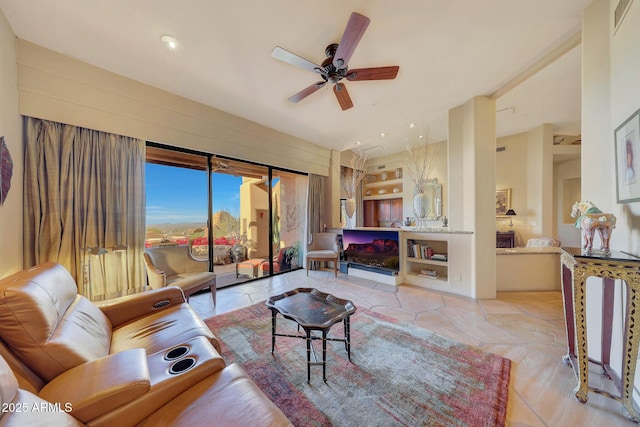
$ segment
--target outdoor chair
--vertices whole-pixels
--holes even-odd
[[[168,246],[147,248],[144,252],[144,259],[147,272],[149,288],[156,289],[168,286],[177,286],[181,288],[188,303],[189,296],[206,288],[210,289],[214,306],[216,302],[216,275],[209,271],[208,260],[198,260],[192,256],[190,247],[186,245],[180,246]]]
[[[274,273],[289,270],[291,269],[291,262],[286,256],[287,251],[291,250],[291,247],[286,247],[279,249],[278,253],[273,259],[273,267]],[[269,260],[263,260],[260,265],[259,270],[259,274],[261,278],[270,274],[269,266]]]

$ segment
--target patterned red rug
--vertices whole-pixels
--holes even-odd
[[[306,347],[303,339],[277,337],[275,353],[271,355],[271,313],[263,302],[252,306],[207,319],[206,323],[221,341],[223,356],[228,363],[237,362],[243,367],[270,399],[274,401],[296,426],[505,426],[511,360],[433,334],[426,330],[359,308],[351,318],[351,362],[348,361],[344,343],[329,341],[327,353],[327,383],[322,382],[322,366],[312,366],[311,383],[307,384]],[[297,334],[296,324],[278,315],[278,332]],[[335,324],[329,333],[330,337],[343,338],[342,324]],[[321,343],[317,341],[313,343],[320,358]]]

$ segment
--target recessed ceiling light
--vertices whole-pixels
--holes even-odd
[[[410,123],[412,124],[409,124],[409,128],[415,128],[415,124],[414,123]]]
[[[360,145],[361,143],[361,141],[357,141],[356,144],[356,145]]]
[[[425,136],[422,135],[419,135],[418,138],[421,139]]]
[[[169,35],[163,35],[161,38],[162,43],[169,49],[174,51],[178,49],[180,46],[180,44],[177,39]]]
[[[380,132],[380,137],[384,138],[386,135],[383,131],[381,134]]]

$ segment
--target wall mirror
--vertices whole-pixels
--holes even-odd
[[[438,220],[442,215],[442,186],[437,179],[433,179],[428,181],[426,185],[425,192],[429,199],[430,203],[430,213],[426,220]]]

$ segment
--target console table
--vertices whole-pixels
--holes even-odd
[[[509,231],[507,232],[496,232],[496,248],[515,248],[515,231]]]
[[[587,253],[578,248],[562,248],[561,260],[562,270],[562,285],[568,346],[568,354],[563,357],[564,362],[573,368],[579,382],[574,390],[576,399],[586,404],[589,390],[621,402],[625,417],[636,423],[640,422],[640,416],[633,406],[633,390],[640,332],[640,259],[614,250],[609,256],[599,252]],[[587,353],[586,314],[586,281],[589,276],[602,277],[603,294],[602,309],[602,352],[600,361],[590,359]],[[610,366],[611,336],[613,322],[614,280],[622,280],[626,282],[626,304],[623,337],[624,343],[621,378],[617,376]],[[588,362],[602,366],[604,376],[612,380],[621,394],[617,396],[596,388],[589,387],[588,378]]]

